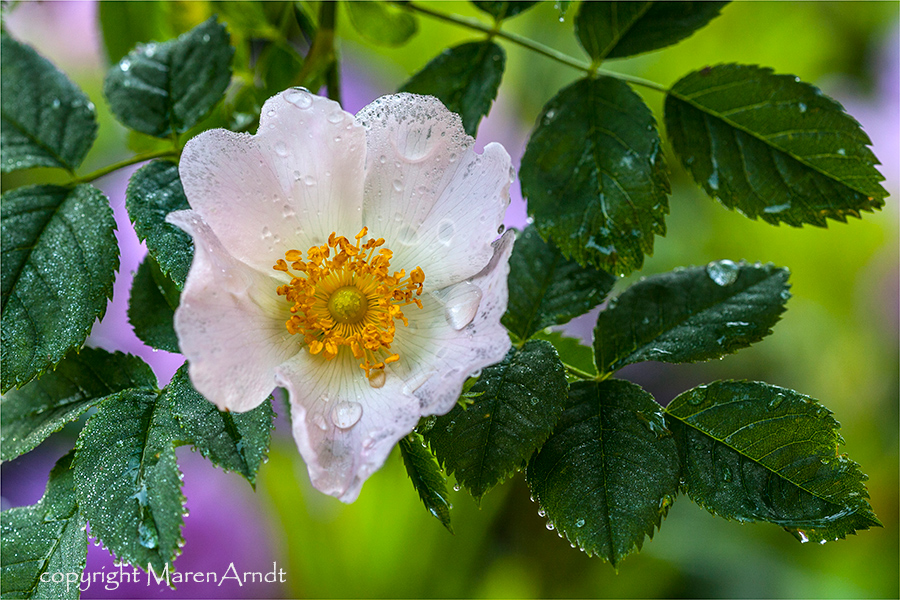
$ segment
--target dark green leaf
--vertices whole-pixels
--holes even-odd
[[[549,326],[563,324],[599,305],[614,285],[616,278],[604,271],[582,267],[572,260],[567,260],[555,246],[544,242],[534,227],[529,225],[517,238],[510,261],[508,309],[501,322],[520,339],[527,339],[535,333]]]
[[[140,45],[108,71],[104,84],[104,92],[116,117],[128,127],[157,137],[166,137],[186,131],[203,118],[223,96],[231,78],[231,61],[234,51],[230,45],[227,30],[212,18],[172,41]]]
[[[343,5],[346,9],[351,23],[363,38],[372,43],[385,46],[396,47],[404,44],[418,32],[418,23],[414,16],[401,9],[381,0],[371,0],[366,2],[344,1]]]
[[[129,301],[128,318],[137,337],[151,347],[172,352],[179,352],[178,340],[173,327],[174,310],[169,304],[156,279],[165,277],[151,256],[147,256],[140,266],[134,277]]]
[[[784,305],[789,297],[788,270],[770,265],[740,263],[724,260],[711,263],[705,267],[692,267],[646,278],[633,285],[622,294],[599,316],[594,335],[594,352],[600,373],[610,373],[628,364],[650,360],[673,363],[703,361],[733,353],[758,341],[769,334],[785,309]]]
[[[659,1],[655,2],[583,2],[574,22],[577,36],[582,46],[594,60],[626,57],[663,48],[688,37],[718,15],[726,2],[698,2]]]
[[[254,486],[258,470],[267,453],[275,415],[269,399],[253,410],[243,413],[223,412],[193,389],[187,374],[187,363],[176,372],[165,392],[171,397],[174,414],[184,433],[183,440],[192,444],[209,460],[225,470],[238,472]]]
[[[94,106],[85,94],[51,63],[25,44],[19,43],[4,32],[0,36],[0,51],[3,57],[3,67],[0,73],[0,88],[6,91],[0,97],[0,148],[2,155],[0,170],[4,173],[36,166],[59,167],[72,171],[80,164],[93,143],[97,132],[97,125]]]
[[[502,362],[483,370],[479,380],[469,392],[478,395],[466,410],[457,404],[449,413],[437,419],[434,425],[425,435],[436,455],[447,471],[478,500],[494,486],[523,467],[533,453],[547,439],[565,404],[567,387],[563,368],[555,351],[548,342],[530,341],[521,348],[513,348]]]
[[[4,598],[31,599],[77,599],[80,595],[79,586],[86,561],[87,543],[84,518],[79,515],[73,488],[73,473],[70,468],[73,452],[59,460],[51,472],[45,494],[38,503],[32,506],[13,508],[0,513],[0,556],[2,560],[0,567],[0,594]],[[64,574],[65,580],[54,583],[52,579],[55,574]]]
[[[528,1],[524,0],[510,1],[480,0],[473,0],[472,2],[476,7],[490,15],[499,21],[513,17],[527,10],[538,3],[538,1]]]
[[[124,2],[104,2],[98,3],[99,20],[106,54],[111,64],[115,64],[135,47],[139,43],[165,40],[177,34],[169,23],[168,13],[171,9],[169,4],[164,2],[135,0]]]
[[[527,478],[533,494],[555,527],[590,555],[596,554],[615,566],[626,556],[642,547],[645,535],[652,536],[676,496],[679,479],[678,453],[671,433],[666,429],[660,408],[649,394],[633,383],[614,379],[601,382],[581,382],[571,385],[568,405],[550,438],[528,465]]]
[[[827,218],[845,222],[848,215],[860,218],[860,212],[882,208],[887,192],[879,183],[883,178],[874,166],[878,161],[869,148],[871,141],[858,124],[837,102],[822,94],[818,89],[791,76],[774,75],[771,70],[753,66],[731,64],[708,68],[689,74],[674,85],[666,97],[665,114],[667,130],[675,152],[694,178],[710,196],[754,219],[758,217],[771,224],[786,223],[795,227],[806,223],[825,227]]]
[[[78,440],[73,465],[75,472],[75,490],[81,512],[90,521],[91,531],[118,559],[145,569],[151,564],[157,573],[175,558],[183,541],[180,532],[184,513],[184,497],[181,492],[181,475],[177,465],[173,442],[181,436],[172,409],[171,398],[167,393],[138,390],[128,390],[107,398],[100,405],[97,413],[88,420]]]
[[[434,96],[441,100],[448,109],[460,115],[467,134],[475,136],[480,120],[487,115],[496,96],[505,67],[505,54],[502,48],[495,43],[490,41],[468,43],[447,49],[428,64],[403,85],[401,91]]]
[[[171,212],[190,208],[184,193],[176,163],[164,161],[155,161],[143,167],[132,176],[126,192],[126,206],[138,237],[145,242],[151,256],[155,258],[162,272],[174,281],[179,289],[183,286],[193,258],[193,243],[190,236],[175,226],[165,222],[166,215]]]
[[[623,82],[605,77],[581,80],[562,90],[544,108],[526,149],[520,173],[523,192],[528,199],[528,209],[542,238],[551,238],[565,255],[584,265],[590,264],[616,274],[626,274],[642,266],[644,255],[652,252],[654,234],[665,234],[664,216],[668,211],[669,184],[654,118],[642,100]]]
[[[597,371],[594,362],[593,349],[589,346],[584,345],[581,340],[566,336],[556,331],[539,331],[531,339],[544,340],[553,344],[563,364],[573,367],[591,376],[597,376]],[[567,379],[573,380],[567,372]],[[581,378],[573,378],[577,380]]]
[[[449,497],[446,486],[446,481],[434,457],[428,449],[422,437],[415,431],[400,440],[399,445],[402,458],[408,474],[426,509],[436,518],[452,533]]]
[[[0,210],[0,234],[3,238],[1,276],[2,286],[2,392],[24,384],[61,360],[69,351],[83,344],[96,318],[102,317],[113,291],[113,281],[118,265],[118,244],[114,233],[115,222],[106,197],[98,190],[86,184],[72,188],[44,185],[16,189],[3,195]]]
[[[156,378],[150,367],[139,358],[121,353],[109,353],[101,349],[83,348],[80,353],[72,353],[57,365],[56,369],[19,390],[14,390],[3,396],[2,405],[0,435],[0,460],[6,461],[32,450],[51,434],[59,430],[67,423],[76,419],[88,409],[109,395],[131,388],[156,388]]]
[[[867,478],[855,463],[836,452],[843,441],[837,431],[839,425],[828,410],[812,399],[794,391],[759,382],[720,381],[689,390],[672,401],[666,411],[669,427],[675,435],[683,467],[683,487],[693,500],[718,516],[743,521],[766,521],[782,526],[802,541],[824,542],[838,539],[859,530],[881,525],[866,500],[868,494],[863,483]]]

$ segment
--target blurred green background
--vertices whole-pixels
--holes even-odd
[[[604,67],[668,84],[705,65],[729,62],[759,64],[802,77],[843,103],[872,137],[890,195],[884,211],[826,229],[774,227],[727,210],[705,196],[671,158],[673,188],[667,236],[658,240],[641,276],[724,258],[769,262],[792,269],[793,297],[773,336],[725,360],[695,365],[642,364],[629,367],[619,374],[641,384],[664,402],[694,385],[723,378],[762,380],[813,396],[834,412],[847,444],[842,449],[868,473],[871,502],[884,527],[821,546],[802,545],[772,524],[741,525],[711,516],[681,495],[653,540],[615,569],[578,551],[545,527],[521,474],[489,493],[479,509],[465,492],[453,492],[453,536],[423,509],[396,454],[366,484],[358,501],[349,507],[312,490],[286,423],[280,423],[256,492],[271,544],[291,575],[284,595],[300,597],[720,597],[898,598],[898,404],[900,375],[898,345],[898,103],[898,2],[744,2],[731,4],[710,25],[677,46],[632,59],[612,61]],[[21,5],[13,9],[9,29],[60,65],[94,100],[100,115],[100,138],[85,164],[85,172],[130,155],[126,131],[114,122],[101,99],[102,78],[106,65],[94,10],[89,29],[58,38],[48,7]],[[338,16],[347,108],[354,111],[379,95],[392,92],[445,47],[480,38],[480,34],[428,18],[419,18],[419,33],[400,49],[370,46],[353,31],[343,10]],[[479,143],[499,139],[517,159],[542,105],[580,73],[502,41],[509,58],[498,101],[481,129]],[[581,58],[571,23],[578,6],[573,2],[564,19],[551,1],[506,22],[505,28]],[[198,2],[172,5],[186,28],[221,9]],[[435,10],[482,18],[474,8],[463,2],[423,2]],[[661,121],[662,94],[639,90]],[[32,172],[4,177],[4,190],[36,176]],[[590,334],[590,316],[577,320],[569,330]],[[517,188],[511,214],[523,213]]]

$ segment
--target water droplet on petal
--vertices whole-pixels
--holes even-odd
[[[282,141],[277,141],[274,147],[276,154],[282,157],[288,156],[288,150],[286,144]]]
[[[730,260],[711,261],[707,266],[707,273],[712,280],[719,286],[727,286],[735,282],[739,274],[739,266]]]
[[[377,389],[383,387],[385,383],[386,379],[386,375],[384,369],[380,369],[375,372],[368,379],[370,386]]]
[[[351,427],[359,421],[362,415],[363,410],[362,405],[356,402],[348,401],[341,401],[334,406],[331,412],[331,419],[335,426],[342,429],[346,429]]]
[[[453,240],[455,227],[453,222],[449,220],[444,220],[439,224],[437,237],[439,242],[447,246],[449,246]]]
[[[329,114],[327,117],[328,122],[333,124],[337,124],[342,123],[345,117],[345,113],[339,109]]]
[[[483,294],[479,287],[469,282],[462,282],[448,289],[443,299],[445,303],[445,315],[448,322],[454,329],[460,330],[467,326],[475,318]]]
[[[402,192],[404,188],[404,184],[398,179],[393,181],[392,185],[393,189],[397,192]]]
[[[312,105],[313,99],[310,93],[306,90],[302,88],[293,88],[284,92],[283,96],[286,101],[301,109],[307,109]]]

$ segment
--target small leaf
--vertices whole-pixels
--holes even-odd
[[[259,468],[267,453],[275,415],[269,399],[254,409],[244,413],[223,412],[193,389],[187,373],[186,362],[175,374],[165,391],[171,398],[174,414],[183,431],[183,440],[194,445],[204,457],[223,469],[239,473],[253,485]]]
[[[79,166],[96,138],[97,126],[94,106],[85,94],[51,63],[29,46],[15,40],[4,31],[0,36],[0,52],[3,56],[3,67],[0,73],[0,88],[7,91],[0,98],[0,148],[2,155],[0,170],[4,173],[37,166],[58,167],[72,171]]]
[[[190,208],[183,190],[176,164],[168,161],[153,161],[139,170],[131,177],[126,193],[126,207],[138,237],[146,243],[150,255],[156,259],[161,271],[175,283],[179,289],[184,285],[193,257],[193,243],[190,236],[175,226],[164,221],[169,212]]]
[[[678,453],[671,434],[665,427],[663,416],[652,396],[633,383],[614,379],[601,382],[580,382],[572,385],[567,406],[551,436],[527,466],[527,479],[532,492],[554,527],[590,555],[598,555],[615,566],[626,556],[642,547],[645,535],[652,536],[674,500],[679,482]]]
[[[791,390],[760,382],[720,381],[689,390],[672,401],[666,411],[668,425],[675,436],[683,466],[683,487],[693,500],[714,514],[742,521],[766,521],[782,526],[802,541],[834,541],[858,530],[880,525],[866,499],[868,495],[863,482],[867,479],[856,464],[837,452],[838,445],[843,443],[830,412],[813,399]]]
[[[134,277],[129,301],[128,318],[137,337],[146,344],[154,348],[176,353],[179,352],[178,340],[173,326],[174,311],[156,280],[165,277],[152,257],[148,255],[140,265]]]
[[[185,132],[202,119],[222,97],[231,79],[231,61],[234,51],[229,42],[229,36],[224,26],[217,23],[213,17],[190,31],[169,42],[140,45],[108,71],[104,84],[104,93],[115,116],[129,128],[158,137],[166,137]]]
[[[0,234],[3,238],[1,274],[2,306],[2,391],[25,384],[61,360],[73,349],[81,346],[95,321],[105,313],[108,299],[112,297],[114,276],[118,266],[118,244],[114,233],[115,222],[106,197],[97,189],[88,185],[80,185],[74,188],[44,185],[19,188],[3,195],[0,207]]]
[[[524,0],[512,1],[478,0],[473,0],[471,3],[481,10],[492,16],[498,21],[513,17],[529,9],[538,3],[538,1],[528,1]]]
[[[151,565],[157,573],[174,560],[183,542],[181,533],[184,511],[184,497],[181,492],[181,474],[177,465],[173,442],[181,436],[172,411],[171,399],[165,391],[127,390],[107,398],[101,403],[96,414],[89,419],[78,439],[73,467],[75,471],[75,490],[81,512],[90,521],[91,531],[118,559],[144,569]]]
[[[484,369],[478,382],[471,388],[471,394],[481,394],[465,409],[458,404],[447,414],[438,418],[433,426],[425,435],[438,459],[444,466],[448,474],[455,474],[456,479],[478,500],[493,487],[522,468],[532,454],[549,435],[564,406],[568,384],[565,379],[564,370],[552,345],[542,341],[530,341],[521,348],[513,348],[501,363]]]
[[[505,54],[502,48],[495,43],[490,41],[469,43],[446,49],[403,85],[401,91],[434,96],[441,100],[448,109],[460,115],[467,133],[473,137],[476,133],[480,120],[487,115],[496,96],[505,67]]]
[[[727,2],[700,2],[659,1],[655,2],[583,2],[574,22],[578,40],[587,53],[595,60],[627,57],[663,48],[687,38],[718,15]]]
[[[693,267],[653,276],[641,280],[626,290],[599,316],[594,334],[594,352],[600,373],[610,373],[628,364],[650,360],[673,363],[702,361],[720,357],[751,345],[766,336],[785,310],[784,305],[789,297],[788,270],[770,265],[740,263],[724,260],[711,263],[705,267]]]
[[[509,288],[509,305],[502,322],[508,329],[522,340],[528,339],[536,332],[552,325],[561,325],[599,305],[614,285],[616,278],[604,271],[582,267],[572,260],[567,260],[555,246],[544,242],[534,227],[530,225],[518,236],[510,259]]]
[[[523,191],[528,201],[528,208],[542,237],[552,239],[563,253],[583,265],[591,264],[615,274],[626,274],[642,266],[644,255],[652,252],[654,234],[665,234],[664,216],[668,211],[669,186],[654,117],[642,100],[623,82],[606,77],[580,80],[559,92],[544,108],[524,154],[520,175]]]
[[[428,450],[422,437],[417,432],[413,432],[401,439],[399,443],[401,454],[407,473],[427,510],[436,518],[452,533],[449,497],[446,486],[446,481],[433,455]]]
[[[0,435],[0,460],[6,461],[32,450],[51,434],[59,430],[67,423],[75,420],[88,409],[110,395],[131,388],[156,389],[156,378],[149,366],[137,357],[119,353],[109,353],[101,349],[84,348],[78,353],[72,353],[59,363],[54,371],[18,390],[11,391],[3,397],[2,404]]]
[[[597,376],[592,347],[584,345],[581,340],[566,336],[556,331],[539,331],[531,338],[537,340],[544,340],[550,342],[556,349],[560,359],[564,365],[573,367],[591,376]],[[571,378],[567,372],[567,377],[571,381],[581,378]]]
[[[31,599],[76,599],[80,596],[79,586],[86,561],[87,543],[84,518],[78,513],[73,486],[73,473],[70,467],[73,453],[71,452],[59,460],[51,472],[45,494],[38,503],[32,506],[13,508],[0,513],[0,563],[0,594],[4,598]],[[56,574],[63,574],[64,580],[53,581]]]
[[[795,77],[773,74],[771,70],[753,66],[729,64],[706,68],[688,75],[676,83],[668,93],[665,103],[666,127],[675,152],[694,178],[710,196],[754,219],[758,217],[772,224],[786,223],[795,227],[807,223],[824,227],[828,217],[845,223],[847,215],[860,217],[860,212],[881,209],[888,192],[878,183],[884,179],[874,166],[879,163],[869,148],[871,141],[858,124],[837,102]]]
[[[369,42],[379,45],[393,47],[401,46],[418,32],[418,23],[414,16],[401,9],[381,0],[370,0],[365,2],[346,1],[342,4],[346,9],[351,23],[360,35]]]

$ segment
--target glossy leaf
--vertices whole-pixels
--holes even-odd
[[[0,234],[3,238],[1,274],[2,288],[2,391],[25,384],[61,360],[73,349],[81,346],[96,319],[102,317],[113,292],[113,281],[118,265],[118,244],[114,233],[115,222],[106,197],[94,187],[82,185],[72,188],[48,185],[19,188],[3,195],[0,211]]]
[[[582,2],[574,21],[576,34],[583,48],[595,60],[627,57],[659,49],[671,45],[688,37],[718,15],[727,2],[692,2],[670,1],[644,2],[590,2]]]
[[[542,237],[552,239],[564,254],[583,265],[589,264],[616,274],[626,274],[642,266],[644,255],[652,252],[654,235],[665,233],[664,217],[668,210],[669,185],[654,118],[642,100],[624,82],[604,77],[580,80],[559,92],[545,107],[532,134],[522,161],[520,177],[529,210]]]
[[[496,96],[505,67],[505,54],[502,48],[495,43],[490,41],[469,43],[446,49],[403,85],[401,91],[438,97],[449,110],[460,115],[467,133],[473,137],[476,133],[480,120],[487,115]]]
[[[671,434],[666,428],[661,410],[649,394],[633,383],[613,379],[600,382],[579,382],[572,385],[567,406],[551,436],[527,466],[527,479],[534,496],[555,528],[590,555],[597,555],[615,566],[627,555],[641,548],[646,535],[652,536],[674,500],[678,488],[679,474],[678,452]]]
[[[73,473],[70,467],[72,456],[71,452],[59,460],[51,472],[45,494],[36,505],[13,508],[0,513],[0,592],[3,598],[32,599],[77,599],[80,595],[79,586],[86,561],[87,543],[84,518],[79,515],[73,488]],[[64,579],[55,583],[53,579],[58,574],[63,574]]]
[[[78,353],[72,353],[51,372],[18,390],[11,391],[3,397],[2,403],[0,435],[0,460],[6,461],[32,450],[51,434],[59,430],[67,423],[75,420],[91,407],[110,395],[132,388],[156,389],[156,378],[149,366],[137,357],[120,353],[110,353],[100,349],[84,348]]]
[[[269,399],[253,410],[243,413],[220,412],[217,407],[195,391],[190,382],[186,363],[176,373],[165,391],[171,399],[174,414],[183,431],[183,440],[192,444],[209,460],[225,470],[238,472],[254,486],[258,470],[267,453],[275,415]]]
[[[193,243],[190,236],[175,226],[165,222],[166,215],[171,212],[190,208],[184,193],[176,164],[168,161],[153,161],[139,170],[131,177],[126,193],[126,207],[138,237],[146,243],[150,255],[156,259],[161,271],[175,282],[179,289],[183,286],[193,258]]]
[[[522,468],[535,450],[540,447],[549,435],[565,404],[567,388],[564,371],[555,350],[548,342],[530,341],[521,348],[513,348],[502,362],[483,370],[478,382],[470,389],[474,402],[465,409],[458,404],[447,414],[438,418],[425,437],[448,474],[455,474],[456,480],[478,500],[493,487]]]
[[[524,0],[510,1],[480,0],[473,0],[471,3],[481,10],[490,15],[499,21],[513,17],[529,9],[538,3],[538,1],[528,1]]]
[[[180,532],[184,513],[184,497],[181,492],[181,474],[177,465],[173,441],[182,436],[172,412],[171,399],[165,392],[128,390],[107,398],[86,424],[78,440],[73,465],[75,472],[75,492],[81,512],[90,521],[91,531],[116,558],[146,570],[150,564],[158,573],[178,555],[183,540]]]
[[[0,73],[0,88],[6,91],[0,97],[0,148],[2,155],[0,170],[4,173],[36,166],[59,167],[72,171],[79,166],[96,138],[97,126],[94,106],[83,92],[49,61],[41,56],[31,47],[15,40],[4,32],[0,36],[0,51],[3,57],[3,67]]]
[[[590,376],[598,375],[595,365],[592,347],[584,345],[581,340],[566,336],[557,331],[539,331],[531,338],[537,340],[544,340],[553,344],[563,365],[574,367]],[[581,379],[578,377],[572,377],[567,370],[567,377],[570,381]]]
[[[229,42],[229,36],[224,26],[212,18],[172,41],[140,45],[108,71],[104,84],[104,93],[115,116],[127,127],[157,137],[167,137],[185,132],[201,120],[223,96],[231,78],[231,61],[234,51]]]
[[[670,403],[666,411],[669,427],[675,435],[683,466],[683,487],[693,500],[718,516],[743,521],[765,521],[782,526],[800,540],[819,542],[835,540],[859,530],[881,525],[866,500],[868,494],[863,483],[867,479],[857,464],[836,452],[843,441],[837,431],[839,425],[828,410],[813,399],[791,390],[760,382],[720,381],[685,392]]]
[[[179,353],[178,340],[174,330],[174,309],[168,302],[156,279],[164,277],[152,257],[147,256],[141,264],[135,274],[129,299],[128,318],[136,336],[142,341],[153,348]]]
[[[428,511],[436,518],[452,533],[450,514],[451,507],[445,479],[435,458],[427,448],[423,439],[418,433],[413,432],[400,440],[399,445],[401,455],[409,477],[420,498]]]
[[[369,42],[379,45],[393,47],[401,46],[418,32],[418,23],[415,17],[399,8],[381,0],[372,0],[364,2],[347,2],[343,3],[353,27]]]
[[[543,241],[534,226],[528,226],[517,238],[510,261],[508,309],[502,320],[503,324],[520,339],[528,339],[536,332],[550,326],[563,324],[599,305],[614,285],[616,278],[604,271],[588,267],[582,267],[575,261],[566,259],[556,247]]]
[[[609,308],[600,314],[594,333],[594,353],[600,373],[610,373],[628,364],[650,360],[673,363],[702,361],[720,357],[748,346],[766,336],[785,310],[784,305],[789,297],[788,270],[768,265],[740,263],[724,260],[711,263],[705,267],[692,267],[649,277],[631,286],[610,304]]]
[[[666,97],[665,116],[667,130],[675,152],[694,178],[710,196],[754,219],[759,218],[773,224],[785,223],[796,227],[806,223],[824,227],[828,218],[845,222],[847,217],[882,208],[887,193],[879,183],[883,178],[874,166],[879,163],[869,148],[871,141],[858,124],[837,102],[822,94],[818,89],[791,76],[773,74],[771,70],[754,66],[729,64],[711,67],[689,74],[674,85]]]

